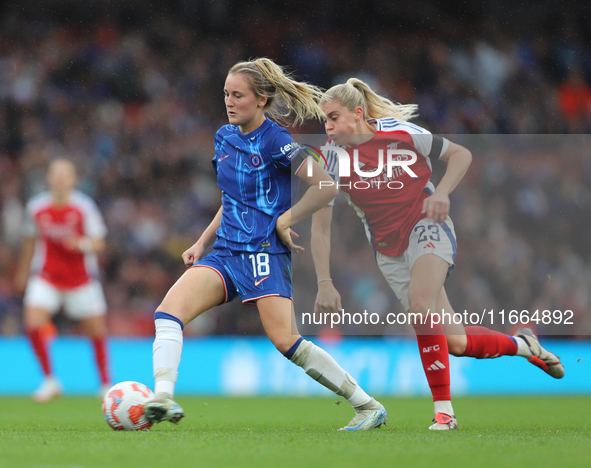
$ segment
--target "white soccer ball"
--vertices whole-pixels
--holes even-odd
[[[152,425],[147,419],[144,414],[144,404],[154,397],[153,392],[145,385],[138,382],[130,381],[126,381],[117,384],[110,388],[103,400],[102,407],[103,414],[110,427],[115,430],[149,430]]]

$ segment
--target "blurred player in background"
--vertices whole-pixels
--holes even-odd
[[[292,243],[290,226],[297,223],[328,203],[338,194],[337,190],[320,190],[319,181],[331,181],[329,175],[315,162],[315,174],[311,178],[300,168],[309,153],[294,143],[289,132],[267,117],[271,116],[276,120],[293,113],[297,125],[305,119],[323,117],[316,101],[322,92],[309,84],[294,81],[270,59],[258,59],[253,61],[237,63],[229,70],[224,86],[225,102],[229,123],[216,132],[213,163],[217,176],[217,183],[222,191],[222,205],[214,219],[197,242],[181,256],[189,268],[169,291],[155,314],[156,336],[153,347],[153,358],[156,399],[145,406],[145,413],[152,422],[167,420],[176,423],[184,416],[182,408],[172,400],[182,351],[183,327],[208,309],[240,297],[243,303],[256,304],[265,331],[277,349],[315,380],[349,401],[357,412],[344,431],[368,430],[386,423],[387,415],[382,405],[364,392],[353,378],[340,367],[327,352],[299,336],[295,323],[292,296],[290,248],[297,252],[303,249]],[[292,172],[310,185],[303,197],[291,208],[291,182]],[[213,242],[214,251],[201,259],[204,249]]]
[[[328,90],[319,104],[326,115],[325,129],[329,137],[329,151],[325,151],[329,173],[339,182],[342,193],[363,221],[380,270],[407,311],[427,317],[429,313],[453,313],[443,285],[453,266],[457,247],[453,224],[448,215],[450,207],[449,195],[461,180],[470,165],[472,157],[467,149],[407,121],[415,115],[418,106],[395,104],[372,91],[368,84],[353,78]],[[413,324],[425,373],[433,395],[435,416],[430,430],[446,430],[458,428],[451,401],[448,349],[454,356],[468,356],[480,359],[511,355],[521,355],[556,379],[561,378],[565,369],[557,357],[540,346],[537,338],[529,328],[523,328],[513,337],[480,326],[440,325],[431,320],[420,320]],[[313,214],[311,242],[319,288],[314,312],[333,313],[341,309],[341,298],[332,283],[329,265],[332,209],[330,205]],[[419,157],[410,167],[416,178],[400,166],[394,167],[389,177],[385,170],[377,170],[379,149],[386,156],[388,149],[411,150]],[[351,176],[339,180],[337,151],[346,146],[352,156],[358,150],[358,163],[350,158]],[[430,181],[431,162],[439,160],[447,164],[446,172],[436,188]],[[359,167],[363,172],[375,174],[361,178],[354,167]]]
[[[62,307],[69,318],[79,321],[85,334],[92,340],[101,383],[99,397],[103,395],[110,386],[106,345],[107,331],[105,317],[107,307],[98,275],[97,253],[104,249],[106,228],[99,210],[91,198],[74,189],[77,182],[76,169],[70,161],[58,158],[49,165],[47,179],[49,190],[34,197],[27,204],[23,235],[22,251],[16,275],[17,287],[24,292],[24,322],[27,334],[44,374],[44,379],[40,387],[34,392],[33,397],[37,402],[47,402],[59,396],[63,389],[53,373],[48,346],[47,328],[52,322],[52,317]]]

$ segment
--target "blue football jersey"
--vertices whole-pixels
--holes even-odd
[[[222,216],[220,228],[216,232],[215,248],[229,252],[256,252],[279,253],[289,252],[288,248],[281,243],[275,231],[276,219],[291,207],[292,161],[297,158],[299,151],[289,132],[271,120],[267,119],[259,128],[248,134],[242,134],[236,125],[225,125],[215,134],[215,157],[211,160],[217,176],[217,184],[222,191]]]

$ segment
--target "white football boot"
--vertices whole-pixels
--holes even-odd
[[[433,424],[429,428],[429,430],[455,430],[459,428],[455,415],[449,415],[445,413],[437,412],[433,420]]]
[[[57,398],[61,396],[62,392],[62,388],[60,383],[54,376],[45,377],[41,385],[32,395],[33,400],[39,403],[45,403]]]
[[[565,375],[564,367],[559,357],[546,350],[541,346],[537,337],[530,328],[519,328],[514,336],[523,339],[528,346],[532,355],[528,360],[529,362],[538,367],[554,378],[559,379]]]
[[[386,426],[388,416],[386,411],[382,404],[381,404],[372,398],[371,401],[359,407],[355,408],[355,415],[348,425],[337,430],[341,431],[365,431],[380,427],[382,424]]]
[[[144,413],[146,417],[150,422],[155,423],[166,421],[176,424],[184,417],[184,410],[180,405],[170,398],[168,394],[163,394],[159,393],[153,400],[145,404],[144,409]]]

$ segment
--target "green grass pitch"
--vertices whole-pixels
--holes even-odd
[[[591,397],[487,397],[455,398],[454,407],[459,419],[460,430],[448,432],[428,432],[432,406],[429,399],[386,398],[381,400],[389,411],[389,424],[379,429],[362,433],[345,433],[335,431],[352,417],[352,410],[346,402],[336,405],[337,398],[255,398],[187,397],[178,396],[178,401],[185,409],[187,417],[177,426],[167,423],[156,425],[148,432],[114,432],[103,419],[99,401],[91,398],[65,398],[40,406],[25,398],[0,398],[0,467],[174,467],[254,467],[258,468],[311,467],[399,467],[552,468],[591,467]]]

